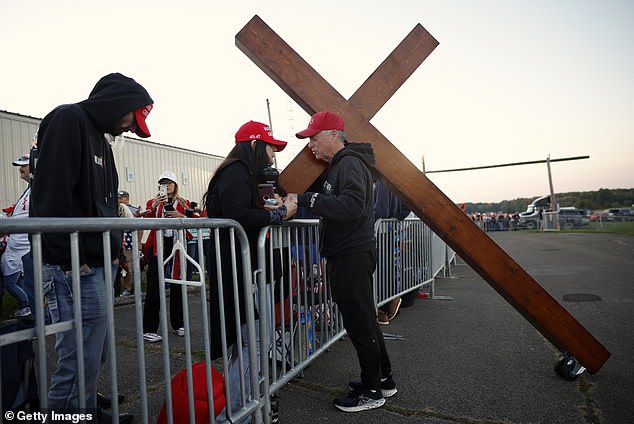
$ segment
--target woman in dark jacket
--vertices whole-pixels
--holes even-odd
[[[288,143],[273,138],[269,127],[259,122],[249,121],[238,130],[235,136],[236,145],[218,168],[210,181],[208,190],[204,197],[208,218],[228,218],[236,220],[245,230],[250,246],[252,269],[257,264],[256,248],[258,236],[261,229],[272,224],[278,224],[294,215],[297,205],[288,201],[284,202],[276,195],[277,204],[269,206],[261,204],[258,193],[258,184],[266,183],[269,177],[262,171],[272,166],[274,153],[282,150]],[[228,229],[221,229],[220,234],[220,264],[216,262],[215,244],[212,240],[208,254],[209,262],[212,360],[222,356],[218,284],[222,286],[227,347],[233,345],[229,367],[228,383],[231,390],[231,399],[227,401],[231,406],[231,410],[235,411],[241,407],[240,392],[239,367],[237,362],[238,348],[243,349],[243,358],[248,358],[246,338],[244,296],[239,243],[236,239],[236,251],[238,291],[240,310],[240,323],[235,322],[235,317],[231,248]],[[242,343],[236,340],[236,326],[242,326]],[[222,266],[222,282],[217,279],[217,266]],[[244,375],[248,375],[248,366],[245,366]],[[245,376],[245,380],[248,385],[250,380]]]

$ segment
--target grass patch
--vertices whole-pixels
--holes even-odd
[[[632,222],[592,222],[588,225],[568,230],[561,229],[559,233],[599,233],[621,235],[634,236],[634,221]],[[539,233],[544,231],[540,229],[522,229],[518,231],[529,233]],[[552,231],[547,231],[551,233],[556,233]]]
[[[570,230],[571,232],[584,233],[599,233],[612,234],[634,236],[634,222],[591,222],[590,225],[579,228],[578,229]]]
[[[17,300],[5,289],[4,294],[0,297],[2,304],[2,308],[1,306],[2,313],[0,317],[0,321],[8,320],[13,318],[13,312],[19,308],[19,304]]]

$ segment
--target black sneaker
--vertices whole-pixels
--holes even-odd
[[[356,412],[378,408],[384,405],[385,399],[378,390],[363,389],[353,395],[349,395],[344,397],[335,398],[333,402],[334,406],[345,412]]]
[[[382,394],[384,398],[388,398],[393,396],[397,393],[397,389],[394,381],[391,375],[390,377],[384,378],[381,379],[381,388]],[[355,394],[364,388],[363,384],[359,381],[352,381],[348,383],[348,387],[350,391],[350,394]]]

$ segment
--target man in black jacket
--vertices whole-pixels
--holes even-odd
[[[392,376],[390,360],[386,350],[383,335],[377,324],[373,288],[373,273],[376,267],[376,245],[373,228],[374,222],[373,182],[371,172],[376,162],[371,145],[367,143],[349,143],[345,138],[343,118],[332,112],[319,112],[311,117],[308,128],[296,134],[298,138],[310,138],[309,146],[316,158],[329,163],[328,174],[321,193],[290,194],[291,201],[297,201],[299,206],[308,208],[309,212],[323,217],[320,232],[320,253],[326,260],[326,270],[331,284],[332,298],[336,301],[343,318],[344,326],[356,350],[361,368],[361,381],[349,382],[349,395],[334,399],[334,406],[346,412],[354,412],[381,407],[386,399],[397,392]]]
[[[118,176],[110,143],[124,132],[131,131],[142,137],[150,136],[145,120],[154,103],[146,89],[132,79],[118,73],[105,76],[99,80],[86,100],[78,103],[58,106],[43,119],[38,130],[37,143],[31,155],[33,177],[31,197],[31,217],[118,217]],[[103,263],[103,246],[101,233],[80,233],[79,238],[79,249],[74,253],[79,255],[84,362],[86,409],[95,411],[97,404],[96,397],[100,366],[107,329],[106,314],[107,285],[104,266],[112,266],[114,277],[117,266]],[[71,252],[68,234],[51,234],[42,236],[43,277],[45,285],[53,282],[53,289],[47,297],[53,323],[74,320],[74,301],[78,294],[72,293]],[[74,329],[56,334],[56,350],[58,357],[58,368],[52,376],[48,396],[48,408],[55,411],[79,408],[77,345]],[[120,231],[111,231],[111,258],[116,261],[121,238]]]

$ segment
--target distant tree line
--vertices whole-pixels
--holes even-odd
[[[628,189],[602,189],[596,191],[580,192],[555,193],[556,202],[562,207],[573,206],[582,209],[589,209],[595,211],[603,210],[609,208],[623,207],[630,208],[634,206],[634,188]],[[467,213],[471,213],[478,212],[482,213],[489,212],[498,212],[509,213],[525,211],[527,206],[536,198],[549,194],[545,193],[531,198],[519,198],[511,200],[506,200],[496,203],[466,203]]]

